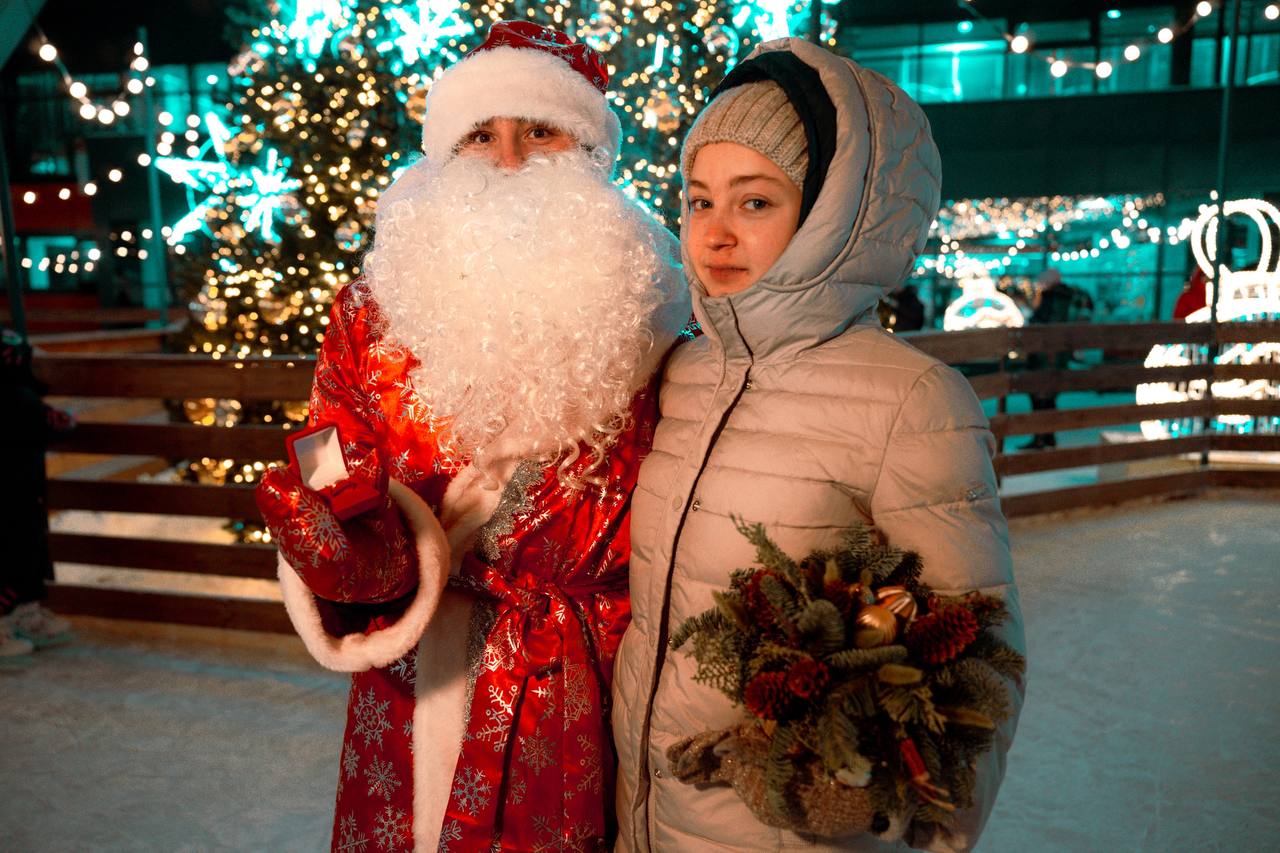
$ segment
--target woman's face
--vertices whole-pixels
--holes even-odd
[[[711,297],[737,293],[751,286],[776,262],[797,230],[802,198],[801,192],[777,165],[756,151],[736,143],[724,142],[705,145],[695,156],[684,192],[688,222],[686,249],[697,276]]]

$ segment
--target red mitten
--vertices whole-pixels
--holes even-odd
[[[279,550],[306,585],[320,598],[345,603],[372,603],[390,601],[408,594],[418,584],[416,557],[401,514],[388,494],[386,468],[381,454],[370,444],[357,444],[353,453],[344,459],[349,475],[319,490],[307,485],[296,457],[288,466],[269,469],[263,476],[256,493],[257,504]],[[292,438],[301,439],[313,429]]]

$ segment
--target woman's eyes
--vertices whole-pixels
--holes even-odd
[[[742,201],[742,206],[749,211],[754,212],[758,212],[763,211],[772,206],[771,202],[762,198],[753,198]],[[700,211],[709,209],[712,205],[710,201],[704,198],[696,197],[689,200],[689,208],[694,211]]]

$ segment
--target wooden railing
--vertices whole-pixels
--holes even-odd
[[[1006,399],[1020,393],[1131,389],[1143,382],[1242,379],[1280,383],[1280,363],[1146,368],[1137,364],[1107,364],[1080,370],[1028,370],[1022,367],[1028,354],[1122,347],[1130,349],[1182,342],[1201,344],[1280,341],[1280,323],[1223,323],[1215,334],[1208,324],[1070,325],[915,335],[909,341],[947,363],[965,366],[978,397],[997,400],[992,426],[1000,448],[994,464],[1001,477],[1063,469],[1233,450],[1280,451],[1280,435],[1201,435],[1161,440],[1103,443],[1026,453],[1005,452],[1009,436],[1129,424],[1156,418],[1210,418],[1227,413],[1280,418],[1280,400],[1193,400],[1156,406],[1116,405],[1010,414]],[[56,396],[169,399],[303,400],[309,396],[313,362],[301,357],[222,361],[186,356],[41,354],[36,369]],[[55,448],[58,452],[153,457],[170,461],[193,458],[280,459],[284,454],[284,429],[269,426],[205,427],[181,423],[92,423],[85,423]],[[262,545],[205,544],[57,531],[50,536],[55,561],[238,578],[275,579],[274,548]],[[49,511],[82,510],[249,519],[257,518],[251,486],[166,484],[59,476],[48,482]],[[55,584],[51,590],[52,605],[66,612],[262,630],[290,631],[282,606],[272,602]],[[1214,487],[1280,488],[1280,467],[1243,470],[1195,464],[1182,471],[1002,497],[1006,514],[1015,517],[1157,495],[1193,494]]]
[[[312,359],[277,358],[222,362],[194,356],[40,354],[36,360],[37,373],[50,387],[50,396],[155,399],[228,398],[242,401],[305,400],[309,396],[313,367]],[[270,426],[207,427],[181,423],[88,423],[80,423],[75,431],[52,449],[60,453],[157,457],[169,461],[202,458],[272,460],[284,458],[284,429]],[[276,575],[275,548],[266,545],[197,543],[54,531],[49,538],[54,561],[226,577],[274,580]],[[252,486],[156,483],[70,477],[55,477],[48,481],[47,500],[49,511],[81,510],[241,519],[258,519]],[[236,628],[278,631],[291,631],[282,606],[276,603],[227,597],[146,592],[57,584],[50,587],[51,606],[66,612]]]
[[[1131,404],[1007,413],[1009,395],[1128,390],[1144,383],[1241,380],[1280,383],[1280,362],[1243,365],[1211,363],[1149,368],[1139,364],[1102,364],[1084,369],[1025,369],[1027,355],[1119,348],[1147,350],[1154,345],[1182,343],[1201,345],[1280,342],[1280,322],[1221,323],[1216,331],[1207,323],[1069,324],[912,335],[907,338],[913,345],[952,365],[982,365],[988,369],[969,378],[979,398],[998,400],[991,425],[1000,450],[994,463],[1000,477],[1224,451],[1280,452],[1280,434],[1227,435],[1208,432],[1184,437],[1092,444],[1022,453],[1006,453],[1008,437],[1133,424],[1148,420],[1214,418],[1225,415],[1280,418],[1280,399],[1238,399],[1218,397],[1154,405]],[[1028,493],[1004,495],[1001,502],[1009,518],[1093,505],[1102,505],[1150,496],[1191,494],[1215,487],[1280,488],[1280,467],[1245,470],[1197,464],[1194,469]]]

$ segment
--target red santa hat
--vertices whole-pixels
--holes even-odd
[[[433,83],[426,98],[422,147],[428,161],[439,164],[448,160],[458,142],[477,125],[497,116],[543,121],[574,135],[585,148],[602,151],[610,165],[616,160],[620,141],[620,124],[604,96],[609,82],[607,67],[598,52],[564,34],[527,21],[503,21],[494,24],[484,43]]]

